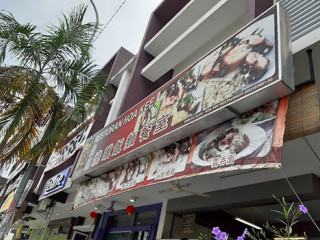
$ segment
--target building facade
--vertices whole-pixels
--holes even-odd
[[[33,207],[24,223],[44,236],[40,229],[45,228],[48,235],[63,237],[67,239],[197,239],[200,233],[211,234],[212,227],[218,226],[235,238],[242,233],[246,226],[234,218],[242,218],[258,226],[277,217],[269,210],[277,208],[273,195],[297,202],[301,201],[307,206],[312,217],[304,215],[294,229],[300,236],[305,231],[309,238],[319,239],[320,211],[320,152],[317,146],[320,141],[319,94],[319,46],[318,1],[226,0],[186,0],[176,1],[164,0],[152,14],[139,51],[136,56],[121,48],[102,70],[109,74],[109,83],[114,86],[115,97],[105,102],[103,112],[96,114],[81,143],[69,144],[76,147],[51,168],[47,166],[32,193],[39,198],[28,205]],[[235,81],[245,81],[240,87],[235,87]],[[224,93],[233,88],[231,95]],[[278,126],[285,122],[285,129]],[[281,107],[288,110],[281,113]]]

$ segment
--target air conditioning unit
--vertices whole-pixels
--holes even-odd
[[[38,208],[37,211],[46,211],[46,209],[51,203],[51,199],[47,198],[43,198],[45,199],[40,200],[38,204]]]

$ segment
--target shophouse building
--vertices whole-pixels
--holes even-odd
[[[69,239],[178,239],[182,238],[197,239],[200,233],[210,234],[212,227],[218,226],[235,238],[242,233],[246,225],[234,219],[238,217],[260,226],[267,220],[272,223],[276,216],[269,210],[277,208],[273,195],[297,202],[299,197],[308,208],[313,219],[304,214],[294,230],[300,235],[307,231],[308,238],[319,238],[320,234],[316,225],[320,226],[320,152],[318,146],[320,141],[319,94],[320,84],[319,55],[319,1],[226,0],[164,0],[152,14],[139,51],[135,56],[122,49],[110,60],[103,70],[109,74],[109,78],[116,91],[113,99],[106,102],[102,113],[97,113],[82,149],[78,148],[70,157],[44,173],[36,192],[40,200],[38,205],[48,211],[53,199],[55,204],[50,213],[50,220],[46,220],[47,230],[58,236],[65,236]],[[67,173],[62,187],[51,185]],[[37,218],[35,206],[30,216]]]
[[[29,239],[36,239],[40,236],[44,239],[47,237],[55,238],[76,239],[85,239],[90,236],[95,229],[94,225],[101,218],[91,219],[86,209],[72,215],[70,212],[77,188],[77,184],[72,184],[71,178],[73,173],[74,166],[85,143],[86,139],[104,127],[110,116],[108,112],[117,111],[110,103],[114,94],[113,93],[104,101],[102,111],[97,111],[97,113],[89,118],[84,126],[75,128],[69,135],[69,139],[63,147],[52,154],[45,162],[41,177],[36,182],[35,187],[29,191],[38,198],[32,202],[28,201],[28,205],[31,211],[24,213],[25,217],[21,221],[24,227],[33,232]],[[106,73],[106,84],[112,80],[113,85],[110,87],[119,95],[118,85],[121,79],[126,80],[126,75],[133,63],[135,58],[133,54],[121,47],[117,52],[107,63],[101,70]],[[123,73],[124,68],[127,72]]]

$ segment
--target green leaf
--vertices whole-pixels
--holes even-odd
[[[292,211],[294,203],[291,203],[289,209],[288,208],[288,213],[290,213]]]
[[[284,224],[284,225],[288,224],[286,222],[280,219],[275,219],[277,220]]]
[[[73,126],[83,124],[96,109],[102,106],[103,100],[114,93],[113,88],[106,84],[107,76],[97,68],[90,58],[90,51],[92,47],[90,41],[97,28],[95,23],[83,23],[87,7],[82,4],[68,14],[61,17],[58,25],[50,26],[43,32],[37,32],[36,26],[29,24],[20,24],[11,14],[0,12],[0,61],[4,60],[8,51],[15,60],[20,61],[20,66],[16,67],[0,68],[0,102],[1,106],[0,115],[0,130],[4,131],[4,135],[0,140],[0,164],[18,157],[20,161],[24,160],[34,162],[38,160],[40,156],[48,154],[57,146],[61,146],[69,138],[68,134]],[[61,94],[56,93],[62,88]],[[54,90],[53,84],[57,85]]]
[[[278,213],[282,215],[286,215],[282,212],[277,210],[270,210],[270,211]]]

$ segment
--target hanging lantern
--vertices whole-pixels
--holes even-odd
[[[93,211],[91,213],[90,211],[90,216],[92,220],[96,218],[98,216],[97,212]]]
[[[135,207],[132,205],[130,205],[126,207],[126,212],[127,212],[130,217],[132,213],[133,214],[135,211]]]

